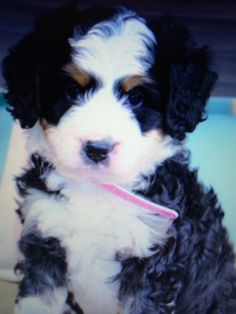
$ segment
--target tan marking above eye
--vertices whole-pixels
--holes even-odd
[[[46,131],[51,127],[50,123],[45,120],[47,119],[41,118],[40,117],[39,123],[40,121],[40,125],[41,125],[43,130]]]
[[[86,87],[89,83],[90,82],[91,78],[87,72],[83,69],[77,65],[76,65],[72,63],[68,63],[64,68],[64,69],[79,85],[83,87]]]
[[[146,136],[154,139],[155,140],[159,142],[163,142],[165,140],[166,136],[162,130],[151,130],[147,132],[146,131]]]
[[[152,81],[149,77],[142,75],[132,75],[127,77],[122,81],[121,85],[125,92],[128,92],[134,88],[138,86],[144,85],[146,83],[151,83]]]

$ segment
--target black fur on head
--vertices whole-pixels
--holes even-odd
[[[23,128],[31,127],[41,118],[55,124],[71,105],[64,97],[62,93],[66,88],[68,83],[63,71],[63,66],[70,61],[72,51],[68,40],[73,36],[80,36],[84,34],[95,24],[114,15],[121,8],[109,9],[92,9],[82,12],[77,11],[75,7],[68,6],[38,19],[35,26],[35,30],[18,43],[9,53],[3,62],[3,74],[5,78],[7,87],[6,99],[10,106],[10,110],[14,118],[19,120]],[[192,132],[198,123],[203,120],[206,102],[214,85],[217,76],[211,69],[210,55],[206,47],[197,47],[186,27],[179,26],[170,18],[164,18],[149,25],[156,37],[157,43],[155,54],[155,63],[150,71],[150,76],[154,79],[158,97],[150,110],[146,109],[145,114],[152,117],[144,117],[142,112],[136,115],[140,123],[145,120],[145,129],[156,127],[158,123],[154,121],[156,117],[161,118],[161,127],[163,131],[178,140],[183,140],[187,132]],[[52,105],[57,102],[57,106]]]
[[[151,27],[156,35],[157,39],[156,57],[156,61],[155,65],[152,69],[152,74],[159,83],[163,101],[162,105],[165,112],[165,123],[164,128],[167,133],[178,140],[183,140],[185,136],[186,132],[192,132],[198,123],[204,120],[204,111],[206,103],[211,91],[215,84],[217,78],[217,74],[211,70],[211,56],[207,47],[198,47],[195,43],[190,32],[186,27],[177,24],[173,18],[169,17],[161,18],[158,23],[152,23]]]
[[[23,128],[29,128],[33,126],[42,114],[44,110],[41,99],[41,94],[45,84],[50,80],[50,73],[58,70],[69,57],[70,53],[70,48],[66,38],[71,35],[75,18],[75,14],[68,8],[56,12],[56,13],[39,18],[35,25],[35,30],[23,39],[14,47],[10,50],[9,54],[3,61],[2,69],[7,85],[7,92],[5,97],[10,106],[9,110],[15,119],[19,119],[20,123]]]

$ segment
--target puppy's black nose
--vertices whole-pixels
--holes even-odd
[[[98,163],[105,160],[108,156],[108,154],[112,151],[114,146],[110,141],[106,140],[95,140],[93,141],[87,141],[84,146],[84,151],[88,159],[94,162],[94,163]]]

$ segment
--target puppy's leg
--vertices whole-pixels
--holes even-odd
[[[67,268],[65,251],[61,246],[59,240],[53,237],[43,237],[41,233],[36,229],[31,230],[27,234],[23,235],[19,243],[19,247],[24,256],[24,260],[15,267],[23,274],[23,278],[20,284],[15,309],[15,313],[20,314],[62,314],[66,309],[67,290],[66,287],[66,272]]]

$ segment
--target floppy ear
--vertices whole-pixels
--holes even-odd
[[[166,132],[174,138],[178,140],[183,140],[187,132],[192,132],[198,123],[204,119],[204,111],[207,100],[214,85],[217,78],[216,73],[211,70],[211,55],[206,47],[199,48],[195,43],[189,30],[185,27],[176,23],[176,20],[170,17],[166,17],[161,19],[156,25],[152,26],[157,37],[156,66],[154,74],[158,81],[161,90],[165,115],[164,127]]]
[[[209,58],[209,54],[206,48],[198,48],[200,49],[195,49],[190,53],[185,58],[182,62],[172,64],[170,72],[170,95],[167,113],[167,132],[173,137],[179,140],[184,140],[186,132],[192,132],[198,123],[204,120],[204,111],[207,100],[214,85],[217,77],[216,73],[215,73],[209,69],[210,62]]]
[[[24,128],[32,127],[38,119],[40,113],[39,110],[38,95],[37,68],[36,53],[37,41],[35,34],[31,34],[22,40],[12,49],[10,51],[9,55],[3,60],[2,69],[7,85],[7,93],[5,94],[5,98],[10,106],[9,109],[15,119],[19,119],[21,126]]]
[[[40,17],[36,22],[34,31],[18,42],[15,47],[9,50],[9,54],[4,59],[2,65],[2,70],[6,83],[7,93],[6,91],[5,98],[9,105],[8,109],[11,113],[14,119],[18,119],[23,128],[31,128],[37,121],[46,107],[51,104],[41,103],[41,91],[49,79],[50,72],[60,67],[70,55],[70,49],[68,41],[68,37],[72,34],[74,22],[76,18],[76,14],[72,7],[68,6]]]

